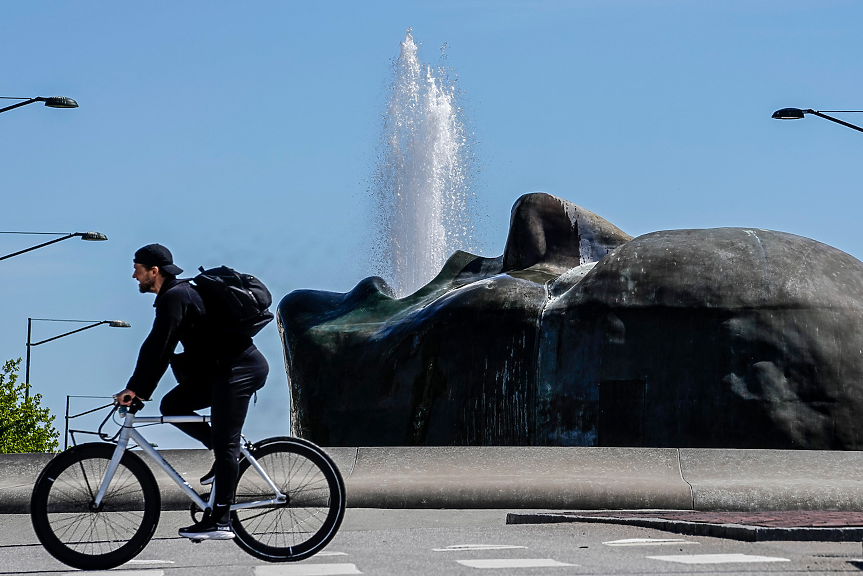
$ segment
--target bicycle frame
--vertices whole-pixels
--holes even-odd
[[[134,426],[136,423],[143,424],[165,423],[170,424],[185,423],[210,422],[210,416],[137,416],[131,412],[121,413],[125,419],[118,437],[116,447],[93,503],[94,507],[99,507],[130,441],[136,443],[201,510],[212,509],[216,490],[211,489],[209,501],[205,502],[186,481],[143,436]],[[272,481],[247,448],[244,437],[239,450],[274,493],[275,498],[230,505],[232,510],[268,506],[285,503],[287,498]]]

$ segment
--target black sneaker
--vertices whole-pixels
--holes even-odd
[[[215,464],[214,462],[210,469],[205,475],[200,478],[200,485],[209,485],[213,483],[215,475]]]
[[[211,516],[205,516],[201,521],[193,525],[179,530],[179,536],[195,540],[223,540],[232,539],[236,536],[231,529],[230,524],[220,524]]]

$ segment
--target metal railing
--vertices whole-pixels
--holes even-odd
[[[109,396],[66,395],[64,443],[64,452],[68,447],[68,440],[71,433],[74,442],[74,433],[95,434],[91,431],[81,430],[70,430],[69,425],[70,420],[102,410],[113,403],[113,398]],[[111,401],[109,404],[90,409],[77,414],[70,415],[70,400],[73,398],[82,398],[107,400]]]

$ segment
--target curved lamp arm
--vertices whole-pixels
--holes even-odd
[[[28,330],[26,346],[25,392],[25,399],[29,398],[30,383],[29,383],[31,348],[48,342],[105,324],[111,327],[118,327],[127,328],[132,326],[129,323],[121,320],[111,320],[95,321],[90,325],[70,331],[61,334],[47,339],[36,342],[31,342],[32,326],[33,321],[85,322],[76,320],[61,320],[37,318],[28,318]]]
[[[104,234],[92,231],[90,232],[83,232],[70,233],[66,235],[41,244],[0,257],[0,260],[4,260],[36,249],[74,237],[81,237],[82,240],[93,241],[104,241],[108,239]]]
[[[28,98],[0,97],[6,99],[18,99],[23,101],[0,109],[0,113],[36,102],[44,102],[46,106],[54,108],[77,108],[78,106],[77,102],[71,98],[59,96],[53,97],[42,97]]]
[[[803,119],[805,114],[812,114],[850,128],[863,132],[863,128],[838,119],[818,111],[810,109],[784,108],[773,113],[772,118],[777,119]],[[862,112],[860,111],[827,111],[830,112]]]

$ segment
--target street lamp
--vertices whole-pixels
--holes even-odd
[[[31,348],[54,340],[106,324],[111,327],[127,328],[132,326],[129,323],[121,320],[105,320],[101,321],[81,320],[48,319],[44,318],[28,318],[28,330],[26,348],[25,390],[25,399],[29,398],[30,383],[29,382],[30,366]],[[38,342],[31,342],[32,321],[65,322],[90,323],[90,325],[61,334]]]
[[[784,108],[773,113],[772,118],[777,119],[803,119],[805,114],[812,114],[853,129],[863,132],[863,128],[857,126],[827,115],[822,112],[841,113],[857,113],[862,111],[849,110],[825,111],[817,111],[810,109]]]
[[[107,236],[101,233],[92,231],[88,232],[64,233],[21,232],[12,232],[0,231],[0,234],[18,234],[41,235],[63,235],[63,236],[35,246],[0,257],[0,260],[4,260],[36,249],[74,237],[79,237],[83,240],[88,241],[104,241],[108,240]]]
[[[45,106],[55,108],[77,108],[78,106],[77,102],[71,98],[60,96],[53,97],[37,97],[33,98],[13,97],[0,97],[0,99],[21,100],[23,101],[0,109],[0,113],[16,108],[37,102],[44,102]]]

